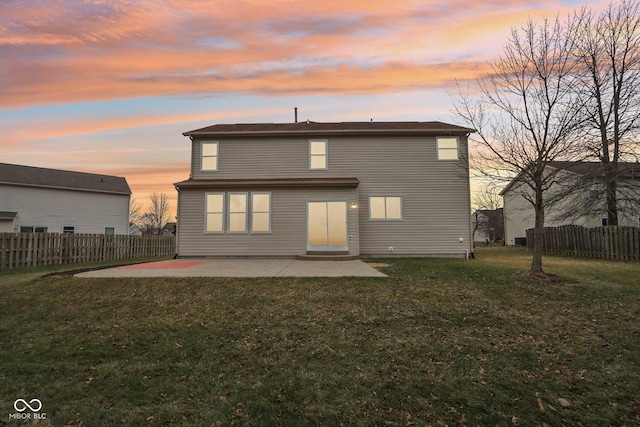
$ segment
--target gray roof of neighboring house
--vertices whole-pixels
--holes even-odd
[[[354,135],[371,133],[382,134],[388,133],[393,134],[401,133],[406,134],[463,134],[475,132],[475,130],[468,128],[436,121],[424,122],[413,121],[409,122],[351,122],[323,123],[307,121],[292,123],[269,123],[247,124],[218,124],[182,133],[186,136],[230,136],[237,135],[241,136],[255,134],[253,135],[310,134],[320,135],[327,134],[354,134]]]
[[[558,170],[563,170],[584,176],[590,178],[597,179],[603,176],[603,162],[573,161],[550,161],[546,165]],[[640,163],[636,162],[618,162],[618,177],[626,179],[640,179]],[[503,195],[516,185],[523,173],[522,172],[507,184],[499,194]]]
[[[129,195],[131,194],[130,188],[125,178],[113,176],[53,169],[19,165],[0,163],[0,184],[61,189]]]
[[[604,163],[600,162],[589,162],[567,161],[553,161],[548,163],[548,165],[557,169],[565,170],[579,174],[589,176],[591,175],[598,176],[602,175],[602,168],[604,167]],[[618,175],[624,178],[640,178],[640,163],[635,162],[618,162]]]

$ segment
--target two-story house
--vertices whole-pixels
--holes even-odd
[[[226,256],[295,256],[323,253],[371,256],[437,256],[466,257],[472,252],[467,138],[472,129],[439,122],[365,122],[319,123],[309,121],[284,124],[219,124],[183,133],[192,140],[190,179],[174,184],[178,192],[177,252],[179,257]]]
[[[578,225],[586,227],[598,227],[608,225],[605,190],[600,162],[553,161],[548,163],[547,170],[554,178],[543,196],[547,203],[545,207],[545,227],[555,227],[565,225]],[[533,206],[529,201],[533,196],[531,188],[523,182],[521,174],[511,181],[501,192],[504,202],[504,221],[505,245],[526,245],[526,230],[535,227],[535,215]],[[619,225],[624,226],[640,227],[640,163],[620,163],[617,192],[619,215]]]
[[[129,234],[129,206],[131,191],[125,178],[113,176],[2,163],[0,163],[0,232],[41,232],[58,233]]]

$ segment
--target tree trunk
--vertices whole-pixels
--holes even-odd
[[[607,216],[608,220],[607,224],[611,226],[618,226],[618,214],[617,191],[617,162],[612,162],[605,165],[606,191],[606,198]]]
[[[543,273],[542,264],[542,256],[544,232],[544,206],[541,182],[540,185],[536,185],[534,209],[535,213],[534,241],[533,246],[533,256],[530,271],[533,273]]]

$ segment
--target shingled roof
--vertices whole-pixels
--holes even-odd
[[[251,134],[255,135],[328,134],[361,134],[372,133],[381,134],[385,133],[396,134],[400,133],[409,134],[461,134],[474,132],[476,130],[459,126],[436,121],[424,122],[413,121],[409,122],[349,122],[323,123],[307,121],[292,123],[268,123],[246,124],[218,124],[183,133],[184,136],[210,136],[217,135],[221,136],[244,135]]]
[[[62,170],[44,168],[11,164],[0,163],[0,184],[63,189],[117,194],[130,195],[131,191],[125,178],[113,176]]]

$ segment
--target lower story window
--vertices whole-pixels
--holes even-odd
[[[256,233],[267,233],[271,231],[271,193],[252,193],[251,198],[252,209],[251,212],[251,232]]]
[[[229,220],[228,231],[232,233],[246,233],[247,229],[247,193],[229,193]]]
[[[386,196],[382,197],[369,197],[369,212],[370,220],[403,220],[402,209],[402,198],[394,196]]]
[[[20,228],[20,232],[23,233],[45,233],[48,231],[48,227],[38,226],[32,227],[34,226],[21,226]]]
[[[248,229],[252,233],[271,233],[271,193],[254,192],[256,193],[207,193],[205,197],[205,232],[214,233],[247,233]]]
[[[75,232],[75,226],[63,226],[63,233],[68,234],[74,234]]]
[[[105,235],[109,235],[111,236],[115,235],[115,227],[105,227]]]
[[[216,232],[220,233],[223,232],[224,204],[224,193],[211,193],[206,195],[206,211],[205,232]]]

